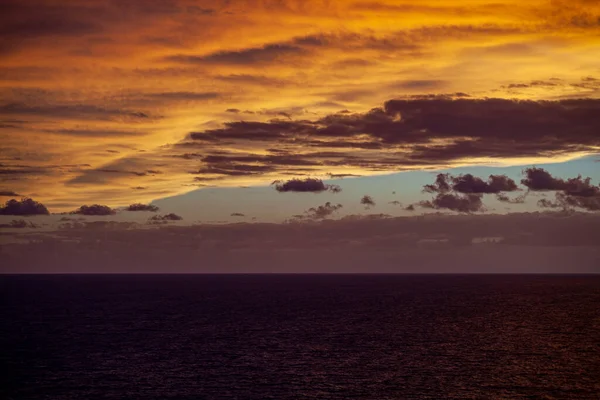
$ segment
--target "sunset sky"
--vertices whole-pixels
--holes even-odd
[[[600,206],[600,5],[597,0],[429,0],[415,1],[393,0],[149,0],[143,1],[3,0],[0,11],[0,202],[30,198],[46,207],[50,215],[36,216],[15,202],[13,213],[7,204],[0,216],[1,244],[60,229],[84,230],[86,223],[108,221],[161,231],[198,224],[249,223],[244,229],[263,223],[324,223],[328,220],[409,218],[442,213],[454,218],[490,218],[496,214],[582,213],[595,222]],[[123,208],[139,203],[160,208],[132,212]]]

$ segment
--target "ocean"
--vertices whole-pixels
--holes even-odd
[[[97,399],[484,399],[600,399],[600,276],[550,275],[10,275],[0,276],[1,352],[0,399],[76,400]]]

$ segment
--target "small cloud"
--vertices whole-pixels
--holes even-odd
[[[274,181],[272,184],[278,192],[306,192],[319,193],[325,191],[330,191],[334,193],[338,193],[341,192],[341,188],[337,185],[325,184],[322,180],[313,178],[307,178],[305,179],[292,179],[285,182],[279,181]]]
[[[109,207],[104,205],[95,204],[88,206],[89,205],[84,205],[80,207],[80,208],[70,213],[73,214],[93,216],[105,216],[112,215],[116,214],[116,211]]]
[[[343,207],[341,204],[335,205],[329,202],[324,203],[326,204],[316,207],[310,208],[306,213],[308,218],[317,219],[323,219],[331,215],[335,212]]]
[[[513,199],[510,198],[506,195],[502,193],[498,193],[496,196],[497,201],[513,204],[522,204],[525,202],[528,192],[525,193]]]
[[[148,221],[149,224],[165,224],[169,222],[170,221],[179,221],[184,219],[182,217],[178,215],[173,213],[168,213],[170,214],[160,215],[156,215],[149,218]]]
[[[35,215],[48,215],[49,213],[48,209],[42,204],[30,198],[24,198],[19,201],[19,200],[12,199],[7,201],[4,206],[0,207],[0,215],[16,215],[20,216]]]
[[[240,114],[241,110],[234,108],[228,108],[230,109],[226,109],[225,112],[238,114],[239,112]]]
[[[393,201],[391,201],[388,203],[396,206],[400,206],[403,204],[399,201],[395,200]]]
[[[363,175],[351,174],[338,174],[328,173],[327,175],[332,179],[341,179],[349,177],[360,177]]]
[[[368,195],[364,195],[362,198],[361,197],[360,204],[365,205],[365,208],[368,209],[375,206],[376,204],[372,197]]]
[[[129,205],[126,209],[125,207],[125,211],[141,211],[156,212],[160,210],[157,206],[149,204],[148,205],[139,203]]]
[[[18,194],[13,191],[0,191],[0,196],[3,197],[19,197],[22,196]]]
[[[230,214],[230,216],[235,217],[245,217],[245,214],[241,213],[236,213],[238,212]]]

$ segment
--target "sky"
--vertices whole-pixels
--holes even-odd
[[[131,256],[150,244],[171,255],[170,238],[181,236],[202,242],[179,258],[183,271],[234,271],[240,245],[236,235],[257,236],[297,253],[322,251],[309,239],[335,233],[350,223],[363,234],[360,238],[345,236],[328,247],[349,246],[355,260],[388,252],[392,255],[379,263],[381,271],[478,271],[480,267],[457,261],[447,268],[438,267],[439,246],[460,260],[465,234],[476,246],[463,255],[491,252],[509,253],[522,262],[500,262],[489,271],[553,272],[598,272],[600,242],[584,239],[578,256],[572,240],[514,241],[514,235],[535,234],[531,231],[505,231],[506,221],[542,221],[579,232],[594,228],[600,207],[600,3],[595,0],[410,0],[151,0],[139,1],[4,0],[0,6],[0,204],[0,257],[7,272],[103,272],[107,266],[82,267],[82,260],[108,253],[117,272],[165,272],[165,265],[131,266]],[[390,260],[404,255],[390,238],[389,224],[395,223],[429,261],[419,264],[414,258]],[[370,271],[371,263],[345,268],[349,261],[315,253],[317,271]],[[435,217],[456,228],[441,232],[433,223],[416,235],[401,226]],[[209,248],[218,260],[225,251],[231,261],[192,268],[193,260]],[[259,246],[249,271],[271,271],[268,248]],[[580,267],[566,267],[558,261],[572,256],[585,261]],[[485,221],[497,229],[470,230],[470,221]],[[131,245],[130,253],[116,249],[113,234]],[[78,265],[66,268],[65,260],[83,257]],[[376,239],[381,239],[373,249],[360,244]],[[40,267],[51,252],[56,261]],[[298,265],[289,271],[304,272],[308,266]]]

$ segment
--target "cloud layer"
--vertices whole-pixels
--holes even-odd
[[[595,1],[536,1],[518,4],[511,0],[484,0],[465,6],[464,2],[428,0],[419,2],[377,1],[204,1],[201,8],[191,0],[136,2],[89,1],[84,4],[46,0],[5,0],[0,18],[0,52],[4,62],[0,70],[0,180],[5,191],[33,197],[62,212],[96,201],[114,208],[184,193],[200,185],[239,186],[310,176],[366,175],[388,171],[495,162],[529,164],[542,159],[567,159],[598,150],[598,96],[600,88],[596,58],[600,7]]]

